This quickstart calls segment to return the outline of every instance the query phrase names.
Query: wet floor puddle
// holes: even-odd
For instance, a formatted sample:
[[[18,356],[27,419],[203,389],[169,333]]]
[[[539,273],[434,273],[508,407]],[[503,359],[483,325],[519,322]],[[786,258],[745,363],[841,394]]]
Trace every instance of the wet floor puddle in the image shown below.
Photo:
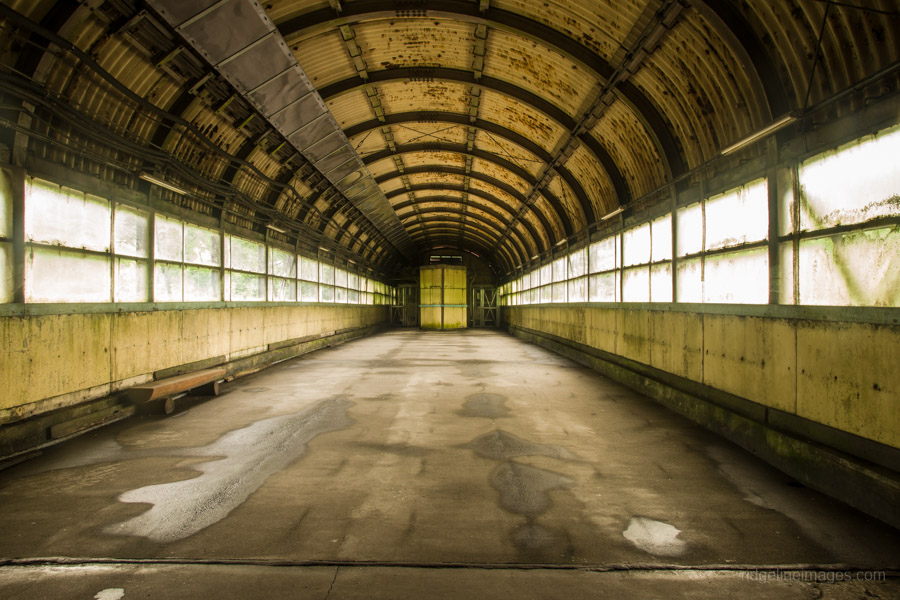
[[[185,538],[221,520],[242,503],[273,474],[281,470],[304,454],[309,441],[321,434],[347,428],[352,422],[346,411],[353,403],[342,397],[322,401],[301,412],[262,420],[224,435],[216,441],[204,447],[177,449],[178,455],[186,457],[212,457],[209,461],[191,465],[202,474],[195,478],[139,488],[119,495],[122,502],[153,504],[149,510],[127,521],[107,527],[106,533],[142,536],[160,542],[170,542]]]

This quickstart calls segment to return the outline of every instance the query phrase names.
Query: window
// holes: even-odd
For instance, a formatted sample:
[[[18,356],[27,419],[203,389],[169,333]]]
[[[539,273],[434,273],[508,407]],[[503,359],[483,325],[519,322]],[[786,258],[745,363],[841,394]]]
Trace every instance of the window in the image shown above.
[[[800,197],[782,196],[782,214],[791,214],[791,232],[796,240],[781,239],[782,281],[780,302],[787,304],[838,305],[900,307],[900,227],[884,220],[900,216],[900,132],[899,125],[810,158],[799,165],[797,171]],[[792,286],[796,279],[798,290]]]
[[[225,249],[225,266],[230,270],[226,272],[226,295],[233,301],[266,301],[266,246],[262,243],[227,234]]]
[[[111,210],[109,201],[46,181],[30,177],[26,179],[25,202],[25,231],[26,245],[25,268],[25,302],[110,302],[112,291],[110,272],[111,255]],[[11,246],[6,249],[4,260],[11,261]]]
[[[116,302],[147,302],[149,298],[149,284],[150,222],[149,213],[121,205],[115,205],[113,249],[115,254],[115,267],[114,282]]]
[[[269,264],[268,295],[270,301],[287,302],[297,301],[297,263],[296,254],[269,246],[268,255]]]

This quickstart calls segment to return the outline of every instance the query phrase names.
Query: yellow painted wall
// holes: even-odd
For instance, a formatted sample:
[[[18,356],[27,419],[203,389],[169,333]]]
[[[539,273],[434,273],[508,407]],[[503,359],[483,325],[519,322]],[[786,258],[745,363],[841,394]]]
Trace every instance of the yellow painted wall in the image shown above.
[[[222,356],[230,360],[266,351],[269,344],[310,336],[326,335],[344,329],[369,326],[388,320],[387,306],[358,306],[312,305],[308,306],[271,306],[74,314],[70,315],[0,316],[0,347],[7,350],[0,360],[0,424],[99,397],[150,379],[155,371]]]
[[[900,326],[681,312],[659,310],[548,306],[505,307],[505,323],[569,339],[770,407],[900,449],[900,370],[895,363],[900,342]]]

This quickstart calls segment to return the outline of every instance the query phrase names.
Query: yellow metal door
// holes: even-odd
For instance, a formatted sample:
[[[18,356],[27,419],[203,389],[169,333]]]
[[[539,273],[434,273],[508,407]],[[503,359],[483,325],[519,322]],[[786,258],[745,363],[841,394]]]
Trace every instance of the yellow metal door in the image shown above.
[[[467,306],[466,267],[442,265],[420,267],[420,326],[424,329],[455,329],[467,327]]]

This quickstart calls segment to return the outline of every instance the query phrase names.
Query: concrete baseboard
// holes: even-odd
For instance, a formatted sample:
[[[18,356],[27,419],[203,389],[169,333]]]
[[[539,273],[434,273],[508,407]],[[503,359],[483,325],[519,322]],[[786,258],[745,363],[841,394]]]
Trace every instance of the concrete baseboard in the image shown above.
[[[645,395],[739,445],[805,485],[824,493],[900,529],[900,473],[897,469],[899,450],[796,417],[790,418],[764,406],[679,378],[559,337],[515,326],[507,326],[510,334],[561,354]]]

